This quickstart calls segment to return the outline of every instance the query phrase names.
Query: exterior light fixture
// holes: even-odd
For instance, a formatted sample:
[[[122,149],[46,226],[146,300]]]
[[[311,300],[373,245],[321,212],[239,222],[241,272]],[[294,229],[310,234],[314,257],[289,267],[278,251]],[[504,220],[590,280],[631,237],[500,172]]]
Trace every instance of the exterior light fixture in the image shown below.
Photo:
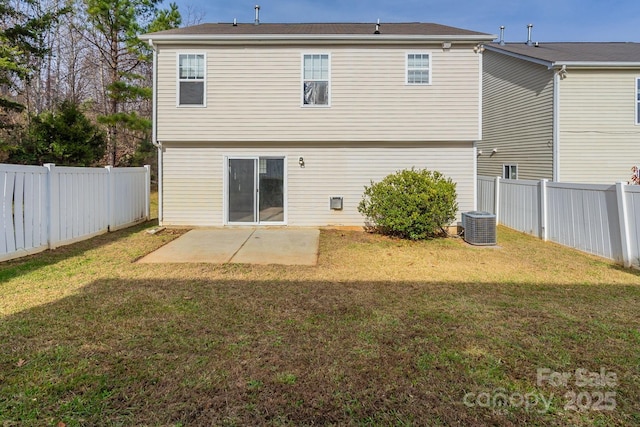
[[[559,76],[561,80],[563,80],[567,77],[568,73],[566,65],[562,65],[561,69],[558,70],[557,73]]]

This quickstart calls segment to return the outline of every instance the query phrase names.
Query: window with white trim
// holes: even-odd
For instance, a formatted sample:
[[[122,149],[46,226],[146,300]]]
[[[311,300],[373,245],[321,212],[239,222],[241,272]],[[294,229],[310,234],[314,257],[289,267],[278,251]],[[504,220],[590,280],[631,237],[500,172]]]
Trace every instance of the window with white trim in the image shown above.
[[[504,164],[503,167],[503,178],[506,179],[518,179],[518,165],[516,164]]]
[[[329,106],[330,88],[329,74],[330,64],[329,54],[303,54],[303,72],[302,97],[304,106]]]
[[[640,77],[639,77],[636,80],[636,124],[640,124]]]
[[[178,106],[205,106],[205,54],[178,54]]]
[[[408,53],[406,63],[407,77],[406,84],[427,85],[431,84],[431,53]]]

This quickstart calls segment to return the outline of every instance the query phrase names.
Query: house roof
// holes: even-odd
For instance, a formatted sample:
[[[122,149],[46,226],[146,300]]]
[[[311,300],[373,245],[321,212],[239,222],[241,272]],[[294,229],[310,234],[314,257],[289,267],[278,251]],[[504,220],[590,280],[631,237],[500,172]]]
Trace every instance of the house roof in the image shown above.
[[[273,40],[298,40],[302,41],[315,40],[387,40],[458,41],[470,41],[487,42],[495,39],[495,35],[488,34],[432,23],[411,22],[413,23],[381,23],[378,28],[380,34],[375,34],[376,28],[376,23],[261,23],[257,25],[252,24],[210,23],[146,34],[140,37],[145,40],[162,41],[209,41],[258,40],[262,41]]]
[[[624,42],[553,42],[545,43],[541,42],[531,47],[524,43],[508,43],[504,45],[493,43],[485,45],[487,49],[534,62],[549,66],[550,68],[562,66],[605,67],[640,67],[640,43]]]

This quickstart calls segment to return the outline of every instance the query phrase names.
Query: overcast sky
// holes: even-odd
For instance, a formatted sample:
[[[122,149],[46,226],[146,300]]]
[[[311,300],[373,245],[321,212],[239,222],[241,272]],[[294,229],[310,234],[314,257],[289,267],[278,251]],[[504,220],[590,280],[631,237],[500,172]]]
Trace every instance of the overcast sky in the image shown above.
[[[500,25],[506,26],[505,37],[506,41],[526,41],[528,23],[534,24],[533,41],[629,41],[640,42],[640,0],[477,0],[389,0],[259,0],[255,1],[239,0],[174,0],[178,5],[186,23],[201,22],[232,22],[235,17],[240,22],[254,22],[254,5],[259,4],[261,22],[271,23],[310,22],[375,22],[378,18],[383,22],[433,22],[498,35]],[[165,0],[165,7],[171,1]]]

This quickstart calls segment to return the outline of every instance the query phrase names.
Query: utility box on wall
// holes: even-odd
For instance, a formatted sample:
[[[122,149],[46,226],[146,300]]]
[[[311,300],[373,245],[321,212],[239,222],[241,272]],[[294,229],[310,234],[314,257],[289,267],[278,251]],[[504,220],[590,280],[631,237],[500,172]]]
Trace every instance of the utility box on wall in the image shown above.
[[[330,209],[333,210],[342,210],[343,208],[343,197],[339,196],[331,196],[330,199]]]

